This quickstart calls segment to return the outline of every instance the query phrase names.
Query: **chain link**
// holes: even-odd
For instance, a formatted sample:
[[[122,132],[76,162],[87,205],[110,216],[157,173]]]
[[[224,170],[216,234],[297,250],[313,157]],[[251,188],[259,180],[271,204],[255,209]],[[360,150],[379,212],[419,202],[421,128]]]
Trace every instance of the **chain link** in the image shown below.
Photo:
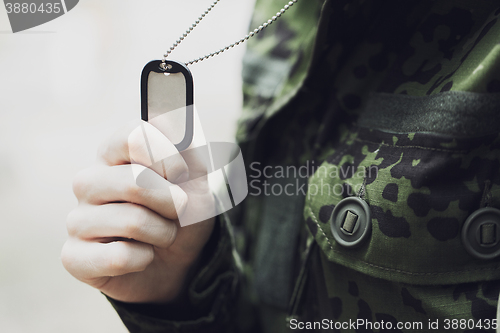
[[[265,22],[257,28],[249,32],[246,36],[231,44],[217,51],[187,62],[186,65],[189,65],[200,62],[211,57],[218,55],[223,52],[231,48],[244,42],[258,33],[277,20],[283,14],[295,3],[299,0],[291,0],[279,11],[271,18],[266,22]],[[215,0],[198,18],[186,31],[183,35],[179,37],[176,41],[170,48],[163,56],[162,64],[160,66],[165,70],[167,70],[166,59],[171,52],[184,40],[187,36],[201,21],[212,9],[220,0]]]

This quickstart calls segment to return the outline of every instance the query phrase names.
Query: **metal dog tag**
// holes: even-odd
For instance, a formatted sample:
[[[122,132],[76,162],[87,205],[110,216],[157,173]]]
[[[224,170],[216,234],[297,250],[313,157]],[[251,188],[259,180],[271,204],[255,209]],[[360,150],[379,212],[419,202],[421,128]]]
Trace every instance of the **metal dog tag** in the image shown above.
[[[147,121],[160,130],[174,144],[178,151],[182,151],[188,148],[193,140],[194,130],[193,89],[193,81],[191,73],[183,63],[168,60],[162,68],[162,60],[155,60],[150,62],[144,67],[141,77],[141,116],[142,120]]]

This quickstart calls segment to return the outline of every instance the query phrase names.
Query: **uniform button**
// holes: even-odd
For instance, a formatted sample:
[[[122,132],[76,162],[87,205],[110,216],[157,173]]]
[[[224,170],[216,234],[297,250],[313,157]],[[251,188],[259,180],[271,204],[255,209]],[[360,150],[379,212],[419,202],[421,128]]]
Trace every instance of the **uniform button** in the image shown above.
[[[500,210],[495,208],[487,207],[476,211],[468,217],[464,224],[462,231],[462,241],[465,248],[472,256],[481,259],[492,259],[498,257],[500,254]]]
[[[371,231],[371,214],[369,206],[365,201],[358,197],[349,197],[340,201],[335,208],[330,219],[330,225],[332,233],[337,243],[346,247],[356,247],[360,245],[369,238]]]

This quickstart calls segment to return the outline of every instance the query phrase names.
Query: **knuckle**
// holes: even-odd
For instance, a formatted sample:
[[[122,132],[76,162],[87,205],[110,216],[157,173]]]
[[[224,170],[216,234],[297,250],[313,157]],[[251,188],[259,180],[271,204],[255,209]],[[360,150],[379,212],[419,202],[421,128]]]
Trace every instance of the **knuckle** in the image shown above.
[[[114,252],[108,263],[108,267],[112,276],[117,276],[135,272],[143,271],[150,264],[154,257],[154,251],[152,246],[140,246],[142,247],[132,246],[126,242],[117,242],[115,245],[116,247]]]
[[[61,251],[61,261],[65,269],[72,274],[73,270],[73,263],[75,262],[75,258],[74,257],[73,252],[71,249],[71,240],[67,240],[63,246],[63,247]]]
[[[89,169],[85,169],[78,172],[73,179],[73,191],[77,198],[82,198],[88,190],[88,189],[90,181]]]
[[[139,199],[144,196],[145,193],[145,189],[141,187],[134,183],[127,185],[125,189],[125,195],[127,199],[127,201],[131,202],[136,203],[141,200]]]
[[[124,153],[122,156],[125,160],[128,160],[128,154],[127,156],[128,148],[128,144],[125,133],[129,133],[130,131],[129,127],[125,127],[118,130],[106,139],[99,145],[97,153],[97,157],[107,162],[107,164],[114,165],[117,163],[119,164],[122,162],[113,161],[112,163],[108,160],[108,156]]]
[[[137,220],[131,219],[129,219],[125,225],[125,234],[126,234],[128,238],[133,238],[133,239],[137,238],[138,234],[140,233],[141,229]]]
[[[141,253],[142,259],[134,269],[137,272],[144,271],[154,259],[154,250],[153,246],[147,246],[142,249]]]
[[[165,229],[165,231],[163,237],[162,236],[163,242],[163,247],[166,248],[172,246],[176,239],[177,233],[177,225],[174,223],[169,223],[169,224]]]
[[[172,215],[176,218],[177,218],[183,214],[188,204],[188,197],[186,193],[179,187],[175,185],[170,187],[171,191],[172,199],[173,200]]]
[[[61,251],[61,261],[64,267],[67,269],[68,264],[72,261],[69,254],[68,248],[68,242],[66,242],[63,247]]]
[[[177,153],[168,157],[163,160],[164,162],[165,167],[167,175],[169,175],[173,176],[173,180],[177,180],[175,178],[183,174],[188,172],[188,168],[181,154]]]
[[[97,150],[97,157],[99,157],[103,158],[109,155],[110,149],[110,138],[108,138],[108,139],[100,143]]]
[[[157,239],[155,245],[156,246],[163,249],[166,249],[173,245],[174,242],[176,238],[177,232],[177,228],[174,222],[169,222],[167,223],[162,225],[161,227],[157,228],[156,237]]]
[[[132,130],[129,135],[126,143],[128,147],[124,147],[128,150],[132,162],[136,162],[141,160],[145,153],[147,149],[145,140],[144,135],[140,126]]]
[[[147,220],[146,214],[143,209],[139,208],[134,208],[134,209],[131,214],[128,215],[128,219],[125,226],[125,232],[127,236],[128,234],[130,238],[134,238],[143,233],[142,230],[145,224],[146,218]]]
[[[125,246],[119,246],[117,252],[116,250],[109,262],[109,268],[113,275],[122,275],[128,273],[128,269],[127,268],[130,261],[131,257],[129,252]]]
[[[81,228],[82,219],[81,217],[81,213],[77,210],[79,209],[73,209],[68,215],[66,221],[66,225],[68,233],[71,236],[76,236],[79,232]]]

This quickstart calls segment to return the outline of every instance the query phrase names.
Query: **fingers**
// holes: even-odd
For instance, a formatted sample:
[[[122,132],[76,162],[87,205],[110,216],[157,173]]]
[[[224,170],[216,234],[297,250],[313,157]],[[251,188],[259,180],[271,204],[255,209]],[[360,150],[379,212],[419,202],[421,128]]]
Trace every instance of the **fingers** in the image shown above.
[[[151,245],[134,241],[121,241],[106,243],[102,243],[80,240],[71,236],[64,246],[61,254],[61,258],[64,266],[68,272],[78,279],[83,281],[93,279],[99,277],[109,277],[122,275],[130,273],[143,271],[154,260],[154,251]]]
[[[168,220],[146,208],[135,204],[125,203],[112,203],[98,206],[92,205],[81,205],[69,214],[67,220],[67,227],[69,236],[84,240],[93,241],[109,238],[120,238],[131,239],[156,246],[160,248],[168,248],[174,243],[177,232],[177,224],[170,220]]]
[[[100,205],[115,202],[128,202],[138,204],[148,208],[153,211],[168,219],[175,220],[183,213],[186,207],[188,199],[187,195],[179,186],[171,184],[156,173],[145,167],[138,165],[128,164],[130,165],[120,165],[112,167],[102,166],[97,166],[86,169],[77,174],[73,183],[73,190],[79,202],[95,205]],[[140,173],[141,181],[140,183],[135,180],[134,173]],[[141,169],[134,172],[133,169]]]
[[[150,168],[163,177],[171,182],[176,183],[185,182],[188,178],[188,168],[184,160],[172,142],[156,128],[147,122],[141,121],[132,123],[118,131],[102,144],[99,149],[97,158],[100,163],[110,166],[133,163],[142,165]]]

